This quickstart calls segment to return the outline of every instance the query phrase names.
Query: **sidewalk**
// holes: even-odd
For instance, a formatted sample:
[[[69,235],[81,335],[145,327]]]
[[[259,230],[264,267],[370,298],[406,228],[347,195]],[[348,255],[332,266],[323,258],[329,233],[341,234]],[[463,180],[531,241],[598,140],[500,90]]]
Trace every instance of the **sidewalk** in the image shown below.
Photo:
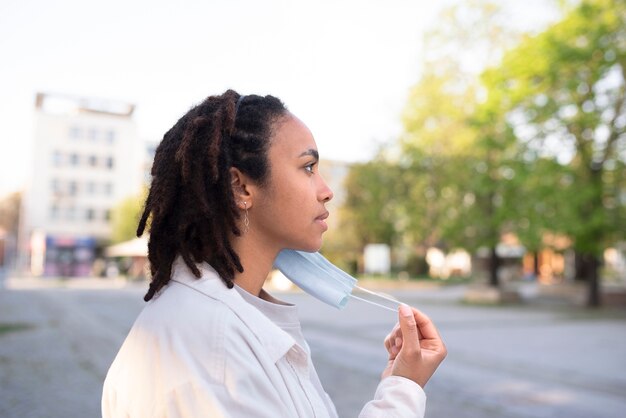
[[[494,290],[488,286],[475,283],[447,283],[442,281],[379,279],[359,279],[358,286],[372,291],[394,293],[419,292],[424,298],[442,302],[446,301],[451,303],[464,302],[482,304],[498,304],[497,296],[488,294]],[[505,294],[504,304],[529,304],[584,307],[586,302],[587,288],[585,283],[571,282],[556,284],[541,284],[535,281],[515,281],[501,284],[500,292]],[[57,288],[80,289],[120,289],[124,288],[147,289],[148,285],[147,281],[128,280],[124,277],[108,278],[89,277],[73,278],[48,278],[14,277],[2,279],[3,270],[0,270],[0,288],[17,289],[36,289]],[[604,306],[626,309],[626,286],[612,284],[603,286],[602,301]],[[274,287],[271,280],[266,283],[266,290],[277,292],[302,292],[299,288],[292,284],[286,289],[284,284]],[[358,289],[354,289],[355,294],[363,293]]]
[[[509,306],[468,306],[457,302],[463,288],[451,286],[438,289],[384,289],[405,302],[424,309],[438,326],[449,350],[449,356],[427,387],[429,418],[527,418],[531,417],[622,418],[626,409],[626,355],[626,310],[587,310],[582,308],[519,305]],[[137,314],[144,305],[145,283],[87,280],[42,282],[48,287],[38,288],[36,281],[7,280],[8,288],[0,289],[0,418],[87,418],[100,416],[100,394],[105,374]],[[394,313],[384,313],[366,304],[351,302],[343,312],[329,307],[298,291],[280,295],[281,299],[297,302],[304,329],[326,389],[335,400],[342,417],[349,418],[357,415],[359,408],[374,394],[367,388],[375,388],[384,361],[381,340],[395,320]]]
[[[11,288],[0,289],[0,418],[88,418],[100,416],[100,393],[105,374],[131,323],[143,305],[140,290],[107,288],[93,289],[97,282],[76,282],[64,288],[60,283],[45,282],[48,287],[40,288],[32,281],[19,282],[22,288]],[[90,286],[88,290],[79,287]],[[15,283],[9,282],[10,288]]]
[[[4,280],[4,287],[8,289],[17,289],[21,290],[28,289],[41,289],[58,288],[81,289],[117,289],[131,286],[136,287],[148,286],[143,282],[129,281],[123,277],[111,278],[82,277],[72,278],[51,278],[19,277],[12,277]]]

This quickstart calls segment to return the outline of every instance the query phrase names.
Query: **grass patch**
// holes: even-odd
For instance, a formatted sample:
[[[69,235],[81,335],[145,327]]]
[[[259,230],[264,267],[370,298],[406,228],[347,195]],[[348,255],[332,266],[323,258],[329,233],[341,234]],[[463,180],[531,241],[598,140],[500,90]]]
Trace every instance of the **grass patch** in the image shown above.
[[[29,324],[23,323],[0,323],[0,336],[13,332],[17,332],[27,330],[33,328],[33,326]]]

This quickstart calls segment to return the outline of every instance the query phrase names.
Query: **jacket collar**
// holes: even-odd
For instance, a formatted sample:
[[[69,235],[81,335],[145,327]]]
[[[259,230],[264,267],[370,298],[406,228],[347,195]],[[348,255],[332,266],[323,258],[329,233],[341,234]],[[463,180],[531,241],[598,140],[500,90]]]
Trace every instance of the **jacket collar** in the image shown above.
[[[225,304],[246,326],[255,336],[265,348],[271,359],[275,363],[287,353],[296,343],[292,337],[274,323],[255,307],[247,302],[236,289],[229,289],[221,279],[217,272],[206,262],[197,265],[201,273],[201,278],[196,278],[180,256],[175,259],[172,268],[172,281],[193,289],[212,299],[217,300]]]

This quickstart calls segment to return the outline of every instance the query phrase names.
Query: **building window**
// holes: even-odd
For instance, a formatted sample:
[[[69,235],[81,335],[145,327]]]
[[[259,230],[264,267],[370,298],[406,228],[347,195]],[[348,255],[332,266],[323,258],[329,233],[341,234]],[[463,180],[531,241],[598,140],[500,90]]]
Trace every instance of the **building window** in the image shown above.
[[[88,162],[91,167],[96,167],[97,165],[97,157],[94,155],[90,155],[88,158]]]
[[[88,138],[93,141],[96,141],[98,138],[98,130],[95,128],[90,128],[88,134]]]
[[[112,157],[107,157],[106,162],[106,167],[109,169],[113,169],[114,165],[114,158]]]
[[[108,209],[104,211],[104,219],[105,221],[109,221],[111,217],[111,210]]]
[[[116,135],[115,131],[113,130],[108,130],[106,133],[106,139],[109,144],[111,144],[115,141]]]
[[[61,191],[61,187],[59,179],[52,179],[51,184],[51,189],[53,194],[56,195],[60,193]]]
[[[77,166],[79,163],[79,158],[78,154],[74,153],[73,152],[70,156],[70,164],[73,166]]]
[[[61,152],[57,150],[58,151],[54,151],[52,155],[52,161],[54,166],[58,167],[62,165],[63,161],[63,156]]]
[[[66,219],[70,221],[76,220],[75,219],[76,215],[76,211],[75,207],[71,206],[69,206],[66,211]]]
[[[113,192],[113,184],[111,183],[105,183],[104,192],[107,195],[111,195]]]
[[[95,219],[95,213],[94,209],[90,208],[86,209],[86,215],[85,213],[86,220],[91,221]]]
[[[81,135],[81,129],[77,126],[72,126],[69,131],[69,137],[72,139],[80,139]]]
[[[90,195],[91,195],[95,194],[96,190],[96,183],[92,181],[88,181],[86,185],[86,193]]]
[[[68,192],[70,196],[74,196],[77,194],[78,190],[78,186],[77,182],[72,180],[68,183],[69,188]]]
[[[50,207],[50,219],[53,220],[57,220],[59,217],[59,209],[58,205],[54,204]]]

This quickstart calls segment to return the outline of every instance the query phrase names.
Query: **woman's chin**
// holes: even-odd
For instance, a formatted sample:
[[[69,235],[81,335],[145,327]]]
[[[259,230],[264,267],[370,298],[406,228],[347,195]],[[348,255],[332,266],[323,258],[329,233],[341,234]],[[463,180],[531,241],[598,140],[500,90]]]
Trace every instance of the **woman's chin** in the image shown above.
[[[321,239],[319,242],[302,244],[300,245],[294,245],[287,247],[289,249],[306,252],[316,252],[320,250],[322,246],[322,244]]]

